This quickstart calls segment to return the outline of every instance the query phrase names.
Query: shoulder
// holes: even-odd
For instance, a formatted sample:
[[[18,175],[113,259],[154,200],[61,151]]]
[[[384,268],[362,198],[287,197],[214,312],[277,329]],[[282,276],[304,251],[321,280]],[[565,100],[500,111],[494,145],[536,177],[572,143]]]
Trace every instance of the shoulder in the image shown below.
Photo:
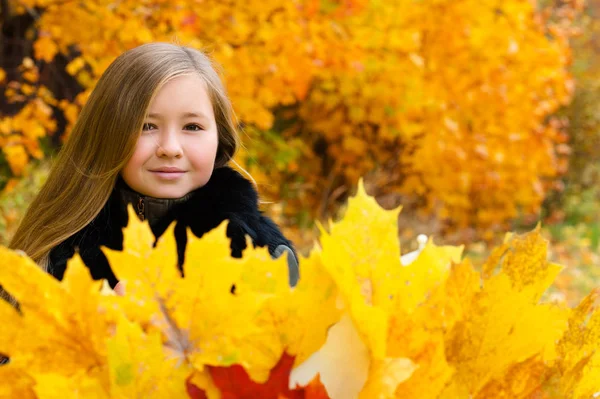
[[[67,261],[78,251],[85,263],[91,270],[93,275],[97,274],[98,267],[90,267],[90,265],[96,266],[95,264],[102,255],[99,249],[102,246],[118,250],[122,250],[123,240],[123,234],[121,229],[127,224],[127,210],[119,206],[118,200],[113,193],[95,218],[83,228],[67,238],[50,250],[48,260],[49,272],[60,280],[63,276],[66,268]],[[111,272],[100,276],[108,278],[114,277]],[[104,259],[100,259],[103,268],[105,268]]]
[[[210,194],[217,195],[224,205],[233,205],[237,206],[244,205],[255,208],[258,207],[258,194],[252,182],[230,167],[222,167],[214,170],[210,180],[201,190],[207,191]]]
[[[252,183],[246,178],[238,171],[234,169],[229,166],[225,166],[214,169],[211,178],[207,184],[215,188],[221,187],[226,188],[228,185],[233,184],[240,187],[248,186],[252,187]]]
[[[258,212],[259,197],[253,183],[243,176],[238,171],[226,166],[214,170],[212,176],[206,185],[194,191],[186,203],[185,209],[189,212],[192,207],[195,212],[201,208],[205,210],[210,209],[221,214],[253,213]]]

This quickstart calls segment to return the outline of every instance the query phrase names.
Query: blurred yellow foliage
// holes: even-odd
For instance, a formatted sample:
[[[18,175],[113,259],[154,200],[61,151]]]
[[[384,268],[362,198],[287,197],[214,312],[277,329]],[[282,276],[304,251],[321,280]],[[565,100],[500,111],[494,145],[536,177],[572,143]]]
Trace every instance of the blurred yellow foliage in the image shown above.
[[[536,213],[548,190],[566,169],[566,160],[557,146],[565,146],[564,122],[551,116],[571,99],[573,83],[569,74],[571,23],[582,2],[574,0],[562,2],[559,20],[555,20],[529,0],[447,0],[343,1],[329,0],[220,2],[215,0],[174,2],[159,0],[143,2],[127,0],[106,6],[103,1],[57,2],[50,0],[20,0],[17,4],[41,10],[34,47],[36,60],[25,59],[22,73],[33,73],[40,62],[51,62],[59,52],[69,60],[66,69],[85,91],[72,102],[61,98],[58,107],[66,115],[68,131],[91,88],[113,59],[125,50],[149,41],[168,41],[205,49],[221,66],[237,114],[244,125],[247,150],[239,157],[257,180],[266,200],[280,203],[273,211],[286,225],[303,227],[332,215],[360,176],[367,175],[380,194],[393,193],[422,198],[424,208],[455,226],[475,225],[490,228],[518,215]],[[24,104],[36,97],[35,84],[6,89]],[[56,103],[50,94],[44,101]],[[46,135],[54,130],[43,125]]]
[[[2,150],[6,159],[10,166],[12,173],[16,176],[21,176],[28,161],[28,156],[23,146],[16,144],[18,145],[6,146],[2,147]]]

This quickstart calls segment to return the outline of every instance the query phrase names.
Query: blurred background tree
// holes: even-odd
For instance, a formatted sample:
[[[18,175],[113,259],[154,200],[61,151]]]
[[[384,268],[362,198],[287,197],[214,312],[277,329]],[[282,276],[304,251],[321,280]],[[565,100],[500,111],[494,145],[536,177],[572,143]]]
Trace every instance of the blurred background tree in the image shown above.
[[[557,196],[571,180],[594,174],[584,157],[597,159],[589,140],[597,136],[594,102],[599,89],[576,90],[572,72],[593,82],[594,59],[577,56],[572,66],[572,49],[593,47],[597,6],[589,4],[583,18],[578,18],[585,5],[579,0],[552,1],[514,0],[309,0],[237,1],[149,0],[140,1],[0,0],[0,128],[0,186],[5,192],[1,201],[0,242],[7,242],[31,196],[35,194],[55,153],[68,133],[94,84],[111,61],[125,50],[149,41],[169,41],[204,49],[220,64],[242,128],[245,147],[238,160],[256,179],[268,213],[277,219],[301,248],[314,239],[314,221],[334,217],[362,175],[366,177],[368,190],[388,206],[405,205],[404,222],[414,226],[414,232],[442,235],[446,241],[490,239],[513,223],[530,224],[540,218],[543,203],[548,215],[556,219],[563,195]],[[580,103],[591,110],[583,116]],[[573,43],[573,36],[586,32]]]

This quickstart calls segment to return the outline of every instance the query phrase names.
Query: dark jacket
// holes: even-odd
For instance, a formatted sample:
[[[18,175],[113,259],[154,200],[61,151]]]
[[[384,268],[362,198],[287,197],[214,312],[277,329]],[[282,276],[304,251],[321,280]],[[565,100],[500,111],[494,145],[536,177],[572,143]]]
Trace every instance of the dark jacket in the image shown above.
[[[90,270],[94,279],[106,278],[112,288],[118,281],[100,247],[104,246],[116,250],[123,250],[123,229],[128,223],[127,204],[132,204],[140,217],[149,221],[152,232],[156,238],[160,237],[172,222],[176,222],[174,231],[177,245],[178,263],[181,271],[185,258],[185,250],[187,242],[186,228],[189,228],[194,235],[200,237],[228,219],[227,235],[231,241],[231,256],[240,258],[246,246],[246,235],[250,236],[255,247],[267,247],[272,257],[276,258],[285,253],[288,261],[290,285],[294,286],[299,278],[297,255],[291,242],[285,238],[276,224],[269,218],[261,213],[258,208],[258,195],[252,184],[236,171],[228,167],[216,168],[207,184],[182,198],[173,200],[159,199],[143,196],[130,189],[120,177],[109,199],[99,214],[89,225],[66,240],[51,251],[49,257],[49,272],[59,280],[63,278],[67,261],[78,250],[83,261]]]

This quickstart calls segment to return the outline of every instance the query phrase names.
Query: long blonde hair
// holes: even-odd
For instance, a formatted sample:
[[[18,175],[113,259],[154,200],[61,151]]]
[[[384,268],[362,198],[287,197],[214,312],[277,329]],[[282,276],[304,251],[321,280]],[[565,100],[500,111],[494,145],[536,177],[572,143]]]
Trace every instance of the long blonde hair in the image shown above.
[[[150,43],[132,49],[120,55],[104,72],[83,108],[71,133],[55,162],[46,182],[28,209],[10,244],[9,248],[22,250],[46,271],[48,264],[48,256],[51,249],[89,224],[99,213],[111,194],[119,173],[133,153],[149,106],[157,91],[169,80],[181,75],[198,74],[205,81],[213,107],[218,130],[219,142],[215,167],[224,166],[234,155],[239,145],[237,126],[232,108],[225,89],[211,60],[201,51],[188,47],[165,43]]]

